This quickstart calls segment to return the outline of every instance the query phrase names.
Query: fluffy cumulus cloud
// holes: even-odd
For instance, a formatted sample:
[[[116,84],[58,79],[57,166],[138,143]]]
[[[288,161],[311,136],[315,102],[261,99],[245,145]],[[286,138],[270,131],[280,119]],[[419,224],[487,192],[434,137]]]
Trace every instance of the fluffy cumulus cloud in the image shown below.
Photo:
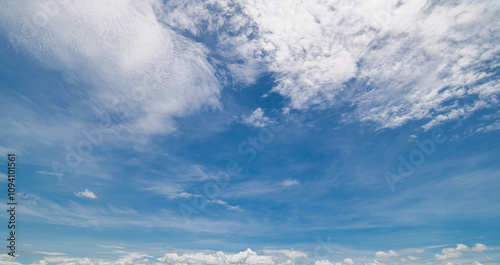
[[[205,253],[187,254],[179,255],[175,253],[167,254],[163,257],[158,260],[167,264],[276,264],[272,257],[268,256],[260,256],[255,252],[250,249],[245,250],[236,254],[226,254],[220,251],[214,254],[203,254]]]
[[[476,243],[473,248],[469,248],[469,247],[463,244],[457,244],[457,248],[445,248],[442,250],[442,254],[435,254],[435,259],[438,260],[444,260],[458,258],[462,256],[463,252],[471,252],[469,251],[478,252],[482,252],[488,250],[493,250],[493,248],[488,247],[485,245],[480,243]]]
[[[169,253],[160,258],[155,258],[149,255],[141,253],[127,253],[116,259],[112,260],[104,259],[57,256],[45,257],[44,259],[36,261],[32,264],[50,264],[54,263],[61,264],[76,264],[80,265],[87,264],[102,264],[117,265],[140,264],[190,265],[211,264],[223,265],[226,264],[243,264],[254,265],[279,264],[278,260],[273,257],[258,255],[250,249],[246,249],[248,250],[237,253],[225,253],[220,251],[215,253],[208,254],[204,253],[185,254]]]
[[[222,265],[236,264],[253,265],[289,265],[300,264],[329,265],[352,265],[357,264],[350,258],[346,258],[342,261],[320,260],[311,259],[305,252],[291,249],[264,249],[261,254],[249,249],[236,253],[225,252],[221,251],[215,252],[172,252],[157,256],[159,254],[148,254],[128,251],[122,247],[112,246],[99,246],[108,250],[113,250],[118,256],[113,259],[81,258],[68,256],[63,253],[37,252],[32,253],[46,257],[35,262],[32,264],[106,264],[113,265],[124,264],[193,265],[207,264]],[[441,256],[446,256],[446,258],[437,258],[439,264],[471,264],[474,259],[456,259],[454,263],[447,261],[447,259],[460,258],[463,252],[473,253],[482,250],[492,250],[494,249],[478,243],[476,250],[469,248],[465,245],[458,243],[456,248],[443,248]],[[366,265],[378,265],[389,264],[388,259],[395,258],[399,256],[396,252],[392,251],[386,252],[379,251],[378,260],[373,260],[373,262],[362,262]],[[411,262],[420,259],[409,255],[409,261],[405,259],[398,259],[397,264],[400,260],[405,263],[417,264]],[[5,259],[8,255],[0,255],[0,263]],[[474,264],[482,264],[476,261]],[[361,259],[366,261],[366,257]],[[16,263],[6,263],[9,264],[18,264]]]
[[[85,190],[80,192],[76,192],[75,195],[78,197],[83,197],[93,199],[97,199],[97,197],[93,192],[88,190],[89,189],[85,189]]]
[[[344,263],[348,265],[353,265],[354,263],[352,259],[350,258],[346,258],[345,260],[344,258]]]
[[[488,250],[493,250],[493,248],[488,247],[485,245],[480,243],[476,243],[472,249],[472,251],[478,252],[482,252]]]
[[[381,251],[377,251],[375,255],[378,258],[384,258],[397,257],[400,255],[398,254],[394,251],[393,250],[389,250],[389,252],[385,253],[387,252]]]
[[[458,258],[462,256],[462,252],[459,251],[455,248],[445,248],[442,250],[442,254],[435,254],[435,259],[438,260],[444,260],[449,259]]]
[[[119,116],[127,128],[144,134],[167,133],[175,129],[173,121],[174,117],[185,115],[204,106],[219,107],[218,99],[221,87],[215,75],[215,71],[207,59],[207,48],[176,33],[158,21],[156,10],[159,2],[152,0],[137,2],[125,2],[116,0],[96,1],[52,1],[28,1],[4,2],[0,11],[0,29],[5,32],[14,48],[31,56],[50,68],[61,71],[69,82],[82,82],[93,88],[88,94],[90,105],[98,106],[97,114],[104,112],[112,116]]]

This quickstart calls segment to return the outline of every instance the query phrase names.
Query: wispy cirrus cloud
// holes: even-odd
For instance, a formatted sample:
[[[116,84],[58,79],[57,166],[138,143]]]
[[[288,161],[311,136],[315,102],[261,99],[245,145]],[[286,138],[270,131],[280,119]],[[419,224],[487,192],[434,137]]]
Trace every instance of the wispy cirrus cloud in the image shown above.
[[[149,1],[138,3],[124,3],[110,0],[105,2],[52,1],[41,5],[35,2],[25,1],[5,3],[0,14],[3,30],[9,32],[8,37],[11,42],[19,51],[30,55],[44,65],[63,73],[77,82],[87,83],[92,89],[83,94],[97,116],[103,112],[113,115],[121,115],[123,124],[135,133],[144,134],[168,133],[176,129],[172,118],[185,115],[204,106],[219,108],[218,100],[221,87],[215,76],[215,71],[207,60],[207,49],[201,45],[181,36],[158,22],[155,12],[159,2]]]
[[[260,108],[258,108],[252,112],[249,116],[245,116],[242,120],[243,123],[249,126],[259,127],[261,128],[266,127],[270,122],[271,124],[271,119],[268,117],[266,117],[264,111]]]
[[[258,62],[266,66],[261,68],[263,72],[273,72],[277,85],[272,89],[290,100],[290,106],[296,109],[324,108],[348,103],[355,106],[354,114],[346,116],[346,121],[355,120],[373,122],[380,128],[397,128],[410,121],[425,120],[429,122],[422,128],[427,129],[453,119],[464,118],[481,109],[498,107],[499,82],[495,79],[498,51],[495,36],[499,29],[493,21],[500,7],[497,3],[464,0],[452,3],[434,3],[418,1],[387,1],[365,2],[356,0],[348,1],[290,1],[285,4],[275,1],[252,0],[205,2],[191,0],[189,7],[177,1],[170,1],[164,8],[165,16],[161,18],[174,27],[198,36],[210,35],[199,29],[205,25],[210,33],[218,36],[220,53],[229,59],[237,57],[240,61],[233,74],[241,75],[245,68],[251,73]],[[465,98],[472,99],[468,104],[455,104]]]

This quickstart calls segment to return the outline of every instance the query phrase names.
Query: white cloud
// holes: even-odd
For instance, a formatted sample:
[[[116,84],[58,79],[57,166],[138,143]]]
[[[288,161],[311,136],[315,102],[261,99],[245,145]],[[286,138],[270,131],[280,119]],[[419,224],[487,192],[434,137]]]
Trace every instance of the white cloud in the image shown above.
[[[169,199],[186,198],[201,196],[197,194],[192,194],[184,191],[181,187],[180,185],[173,183],[168,182],[166,183],[158,183],[148,184],[148,186],[143,188],[142,189],[146,191],[150,191],[153,193],[167,196]]]
[[[354,265],[354,263],[352,259],[350,258],[345,258],[344,261],[345,264],[350,265]]]
[[[6,182],[8,180],[8,176],[6,174],[0,173],[0,182]]]
[[[216,253],[212,254],[206,254],[202,253],[177,255],[177,253],[171,253],[167,254],[163,257],[158,259],[158,261],[167,263],[168,264],[188,264],[186,265],[195,264],[232,264],[236,263],[243,264],[260,264],[264,265],[269,264],[276,264],[272,257],[268,256],[260,256],[256,253],[250,249],[245,250],[236,254],[227,254],[220,251]]]
[[[62,256],[66,255],[65,253],[51,252],[33,252],[36,254],[48,256]]]
[[[402,252],[415,253],[422,253],[429,249],[440,248],[440,247],[449,246],[447,245],[433,245],[435,246],[430,246],[415,248],[409,248],[401,250]]]
[[[275,250],[267,249],[266,249],[262,251],[267,254],[279,254],[284,255],[294,260],[298,258],[307,258],[307,254],[301,251],[292,250],[286,249]]]
[[[54,172],[40,171],[36,171],[36,173],[44,175],[59,176],[60,176],[62,175]]]
[[[243,123],[250,126],[259,127],[265,127],[270,123],[270,119],[269,117],[265,117],[264,112],[261,108],[257,108],[252,114],[243,118]]]
[[[75,195],[78,197],[83,197],[93,199],[97,199],[97,197],[93,192],[88,190],[89,189],[85,189],[85,190],[80,192],[76,192]]]
[[[327,260],[320,260],[322,261],[317,261],[313,264],[316,265],[342,265],[339,263],[334,263]]]
[[[262,254],[258,254],[250,249],[237,253],[233,253],[220,251],[184,252],[172,252],[166,253],[160,256],[151,256],[145,253],[129,252],[120,248],[117,252],[122,256],[106,259],[84,258],[61,256],[53,256],[58,253],[47,253],[47,257],[35,264],[57,263],[80,264],[108,264],[112,265],[125,264],[166,264],[170,265],[174,264],[193,265],[205,264],[222,265],[236,264],[249,265],[294,265],[297,259],[306,259],[312,264],[307,254],[301,251],[285,249],[264,249]],[[314,261],[314,265],[353,265],[355,264],[351,258],[346,258],[341,262],[336,262],[328,260],[318,260]],[[366,262],[365,265],[382,265],[386,263],[377,260],[371,262]],[[455,264],[471,264],[472,260],[464,259],[466,260],[457,260]],[[458,249],[466,249],[458,243],[457,248],[447,248],[459,253]],[[453,263],[447,261],[446,265],[453,264]],[[402,259],[398,261],[406,261],[406,259]],[[482,264],[476,261],[474,264]],[[111,246],[105,248],[116,248]],[[45,252],[38,252],[39,255]],[[3,259],[0,254],[0,261]],[[409,260],[417,260],[411,258]]]
[[[456,250],[459,251],[463,252],[470,251],[470,249],[468,248],[469,247],[463,244],[457,244]]]
[[[472,249],[472,251],[478,252],[482,252],[488,250],[493,250],[493,249],[488,247],[485,245],[480,243],[476,243]]]
[[[400,255],[398,254],[394,251],[393,250],[389,250],[389,252],[387,253],[383,251],[377,251],[375,255],[378,258],[382,258],[397,257]]]
[[[127,128],[139,134],[168,133],[176,128],[172,118],[186,115],[205,106],[219,107],[218,99],[221,87],[215,75],[215,71],[207,60],[207,49],[201,45],[181,36],[159,22],[155,11],[160,3],[155,0],[136,2],[125,2],[117,0],[97,1],[53,1],[42,2],[20,1],[8,3],[0,11],[1,28],[6,31],[13,46],[37,59],[44,65],[62,72],[69,79],[85,82],[94,88],[85,95],[89,98],[90,109],[97,105],[96,114],[104,112],[119,115],[122,120],[119,128]]]
[[[492,250],[492,248],[488,248],[486,245],[480,243],[476,243],[472,249],[467,246],[463,244],[457,244],[457,248],[445,248],[442,250],[442,254],[435,254],[435,259],[439,260],[443,260],[455,258],[458,258],[462,256],[462,252],[470,252],[468,251],[482,252],[486,250]]]
[[[134,264],[136,260],[142,261],[141,260],[141,259],[148,258],[153,258],[153,256],[150,256],[146,254],[138,253],[128,253],[120,258],[116,263],[121,264]]]
[[[45,265],[48,263],[44,260],[40,260],[36,261],[30,264],[33,265]]]
[[[459,251],[455,248],[445,248],[442,250],[442,254],[435,254],[435,259],[438,260],[444,260],[449,259],[458,258],[462,256],[462,252]]]
[[[477,132],[487,132],[491,131],[498,130],[500,129],[500,120],[497,120],[492,124],[482,127],[477,128],[476,131]]]
[[[295,185],[299,185],[301,183],[297,180],[292,179],[288,179],[283,181],[282,180],[281,185],[282,185],[286,187],[295,186]]]
[[[417,260],[421,258],[419,257],[417,257],[409,255],[408,258],[411,260]]]
[[[8,153],[13,153],[17,153],[12,151],[14,150],[12,148],[8,148],[1,146],[0,147],[0,156],[3,157],[7,156]]]
[[[201,252],[190,254],[168,253],[152,262],[154,257],[141,253],[129,253],[115,260],[106,259],[67,257],[46,257],[35,264],[47,264],[43,262],[55,263],[76,264],[108,264],[112,265],[125,264],[161,264],[170,265],[174,264],[193,265],[207,264],[220,265],[238,264],[253,265],[273,265],[284,264],[293,265],[294,261],[288,260],[284,263],[280,263],[278,258],[273,256],[259,255],[250,249],[246,249],[248,250],[237,253],[226,253],[221,251],[208,253]]]
[[[267,66],[261,70],[273,72],[277,83],[274,91],[290,99],[290,106],[297,109],[306,109],[316,106],[328,106],[349,101],[357,107],[352,117],[359,120],[376,122],[379,127],[395,128],[412,120],[431,119],[424,128],[428,129],[451,119],[463,118],[480,109],[498,105],[499,81],[486,81],[497,63],[495,56],[500,49],[496,44],[498,29],[494,23],[500,4],[495,2],[464,0],[452,3],[446,2],[432,3],[418,0],[400,1],[385,0],[370,2],[358,0],[346,1],[287,1],[251,0],[204,2],[191,0],[189,5],[184,5],[184,1],[170,1],[164,19],[174,26],[197,35],[203,35],[200,25],[208,25],[208,30],[218,34],[220,53],[228,59],[244,61],[230,66],[235,76],[244,76],[247,84],[255,73],[255,66],[260,62]],[[473,96],[479,98],[466,105],[456,104],[456,100]]]
[[[487,72],[497,64],[495,55],[500,51],[495,39],[498,29],[493,22],[500,4],[496,2],[464,0],[453,2],[428,3],[416,0],[400,2],[389,0],[370,2],[358,0],[347,1],[295,0],[285,2],[262,0],[208,1],[197,0],[160,2],[153,0],[137,3],[121,2],[117,0],[97,1],[69,1],[64,5],[54,0],[52,9],[27,1],[12,2],[0,12],[0,21],[14,45],[51,67],[90,83],[100,88],[88,94],[93,103],[109,106],[103,111],[122,114],[124,126],[139,133],[165,133],[175,130],[174,118],[188,114],[205,106],[218,107],[221,83],[208,59],[210,53],[221,55],[228,71],[239,82],[250,85],[264,70],[274,73],[276,84],[273,90],[290,100],[290,107],[297,109],[329,106],[347,102],[357,107],[345,121],[354,119],[375,122],[380,127],[396,128],[411,120],[428,119],[425,130],[452,119],[463,118],[478,110],[498,105],[499,81],[485,79],[493,75]],[[217,43],[212,51],[169,28],[199,36],[216,37]],[[43,26],[37,26],[31,19],[42,11],[47,15],[46,21],[38,17]],[[478,97],[469,104],[456,104],[456,99]],[[256,118],[252,126],[262,127],[269,120]],[[486,124],[483,130],[493,130],[499,127]]]
[[[226,209],[236,211],[242,211],[242,210],[239,206],[239,205],[234,206],[229,204],[228,202],[216,199],[212,199],[207,201],[208,203],[217,204],[224,206]]]
[[[116,246],[111,246],[101,245],[97,245],[100,247],[108,249],[124,249],[124,247]]]
[[[385,263],[380,262],[376,260],[373,261],[375,262],[365,263],[367,265],[385,265]]]
[[[477,261],[476,261],[472,264],[475,265],[483,265],[483,264]]]

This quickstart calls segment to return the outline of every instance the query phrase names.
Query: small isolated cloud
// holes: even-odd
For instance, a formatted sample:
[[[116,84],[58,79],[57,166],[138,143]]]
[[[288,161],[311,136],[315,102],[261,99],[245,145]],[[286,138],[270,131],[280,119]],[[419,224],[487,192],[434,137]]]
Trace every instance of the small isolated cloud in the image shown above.
[[[270,123],[270,118],[264,116],[264,112],[261,108],[257,108],[252,114],[248,116],[243,118],[243,123],[249,126],[260,127],[260,128],[265,127]]]
[[[456,250],[459,251],[463,252],[467,251],[471,251],[470,250],[466,245],[462,244],[457,244]]]
[[[492,248],[490,248],[485,245],[480,243],[476,243],[472,249],[472,251],[478,252],[482,252],[488,250],[492,250]]]
[[[221,200],[214,199],[212,200],[206,201],[209,203],[218,204],[223,206],[227,208],[225,209],[237,211],[242,211],[238,205],[234,206],[233,206],[226,202]]]
[[[300,182],[296,180],[292,179],[288,179],[286,180],[282,182],[281,181],[281,185],[287,187],[294,186],[300,184]]]
[[[36,173],[44,175],[60,176],[62,176],[62,174],[53,172],[41,171],[36,171]]]
[[[376,252],[375,256],[378,258],[382,258],[397,257],[400,255],[398,254],[392,250],[388,250],[390,251],[387,253],[383,251],[380,251]]]
[[[476,261],[472,264],[475,265],[483,265],[483,264],[477,261]]]
[[[88,190],[89,189],[85,189],[85,190],[80,192],[76,192],[75,195],[78,197],[83,197],[93,199],[97,199],[97,197],[93,192]]]
[[[411,260],[418,260],[421,258],[419,257],[409,255],[408,258]]]

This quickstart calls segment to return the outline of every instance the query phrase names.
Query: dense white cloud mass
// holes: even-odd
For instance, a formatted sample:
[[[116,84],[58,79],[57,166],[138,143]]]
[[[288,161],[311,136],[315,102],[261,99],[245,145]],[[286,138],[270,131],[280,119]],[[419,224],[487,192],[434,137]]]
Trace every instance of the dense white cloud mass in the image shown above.
[[[86,81],[95,88],[89,95],[91,102],[99,106],[106,106],[105,112],[122,116],[126,125],[136,132],[151,133],[164,133],[174,130],[173,117],[185,115],[204,106],[219,107],[218,99],[221,86],[214,75],[215,71],[207,60],[207,48],[181,36],[158,22],[155,12],[158,3],[154,0],[135,2],[113,0],[101,1],[53,1],[31,1],[3,2],[0,11],[1,29],[9,33],[8,37],[14,47],[29,54],[51,68],[62,71],[68,78],[79,82]]]
[[[499,82],[492,77],[498,64],[497,56],[499,49],[495,41],[499,28],[495,18],[500,4],[489,1],[460,1],[435,3],[428,1],[409,0],[405,1],[384,0],[374,1],[327,1],[323,0],[307,1],[228,0],[224,1],[190,1],[187,5],[172,1],[165,7],[166,15],[165,21],[177,28],[195,35],[203,35],[202,25],[216,34],[223,54],[230,60],[236,57],[245,62],[229,67],[232,74],[245,77],[247,84],[250,76],[257,77],[255,66],[262,62],[266,67],[262,69],[272,71],[277,81],[274,91],[290,99],[290,105],[297,109],[305,109],[316,106],[326,106],[347,102],[356,106],[355,114],[350,118],[375,122],[381,127],[398,127],[411,120],[431,119],[423,128],[430,128],[451,119],[466,117],[479,109],[498,105]],[[467,104],[454,104],[465,97],[476,97]]]
[[[201,253],[191,254],[185,254],[180,256],[176,253],[170,254],[166,254],[164,257],[159,259],[160,262],[165,262],[168,264],[264,264],[276,264],[272,257],[268,256],[260,256],[249,248],[245,251],[234,254],[226,254],[220,251],[214,254],[205,254]]]
[[[128,251],[121,247],[111,246],[99,246],[105,249],[117,249],[113,252],[120,255],[114,259],[83,258],[66,256],[64,253],[50,253],[38,252],[32,254],[44,254],[45,258],[34,262],[33,264],[50,264],[54,263],[61,264],[106,264],[110,265],[127,264],[188,265],[203,265],[207,264],[220,265],[238,264],[245,265],[287,265],[303,264],[326,265],[352,265],[356,264],[375,265],[399,263],[398,254],[392,251],[376,257],[382,260],[374,260],[370,262],[365,258],[360,259],[365,261],[362,263],[356,263],[350,258],[345,258],[343,262],[339,262],[328,260],[315,260],[303,251],[284,249],[266,249],[262,250],[263,254],[258,254],[250,249],[237,253],[221,252],[200,252],[194,253],[185,252],[181,253],[175,252],[170,252],[158,257],[142,253]],[[444,264],[438,261],[460,257],[464,251],[473,253],[478,250],[469,249],[466,245],[458,244],[456,248],[444,248],[442,252],[448,257],[444,258],[437,258],[442,255],[436,256],[437,263]],[[406,264],[419,264],[422,262],[413,262],[421,258],[410,257],[410,261],[401,259]],[[474,259],[467,261],[467,259],[457,259],[455,264],[471,264]],[[482,249],[489,250],[494,249],[479,243],[475,246],[483,246]],[[7,255],[0,255],[0,263],[8,259]],[[474,264],[482,264],[476,261]],[[5,263],[8,264],[19,264],[17,263]]]
[[[13,44],[46,64],[71,76],[87,80],[99,88],[93,100],[106,102],[111,112],[121,113],[126,118],[128,126],[146,133],[162,133],[174,130],[173,117],[185,115],[204,106],[219,106],[218,98],[222,85],[207,58],[214,54],[222,56],[227,70],[238,83],[251,84],[265,71],[273,72],[277,83],[273,90],[289,99],[291,107],[298,109],[333,105],[346,102],[357,107],[346,119],[376,122],[379,127],[398,127],[411,120],[430,119],[424,128],[428,129],[448,120],[467,116],[479,109],[498,105],[499,82],[493,76],[498,65],[498,47],[495,40],[499,30],[496,14],[500,8],[497,2],[467,0],[437,3],[414,0],[399,1],[391,0],[367,1],[353,0],[274,1],[262,0],[187,1],[173,0],[163,4],[152,0],[143,2],[99,1],[51,1],[40,4],[29,1],[5,2],[0,15],[3,29],[13,32],[9,37]],[[191,40],[190,36],[200,36],[218,44],[210,50]],[[455,104],[466,97],[475,97],[467,104]],[[499,129],[491,125],[487,130]]]
[[[243,3],[245,13],[255,21],[259,28],[259,49],[265,54],[264,58],[270,65],[270,69],[277,73],[279,84],[274,90],[291,99],[293,108],[303,108],[330,102],[339,102],[334,98],[340,94],[357,105],[356,115],[362,120],[372,120],[384,127],[397,127],[409,120],[431,117],[431,111],[439,115],[428,127],[435,125],[444,120],[465,116],[476,109],[498,103],[496,96],[500,90],[498,80],[476,84],[488,76],[487,70],[496,66],[495,59],[499,51],[495,41],[499,26],[493,22],[500,5],[489,2],[477,3],[469,1],[439,5],[423,1],[386,1],[368,2],[354,1],[347,3],[332,1],[292,1],[287,5],[272,1],[249,1]],[[444,103],[468,95],[474,95],[480,98],[469,105],[460,107],[443,105]],[[365,91],[356,91],[357,87],[348,86],[344,83],[352,78],[356,78]]]

